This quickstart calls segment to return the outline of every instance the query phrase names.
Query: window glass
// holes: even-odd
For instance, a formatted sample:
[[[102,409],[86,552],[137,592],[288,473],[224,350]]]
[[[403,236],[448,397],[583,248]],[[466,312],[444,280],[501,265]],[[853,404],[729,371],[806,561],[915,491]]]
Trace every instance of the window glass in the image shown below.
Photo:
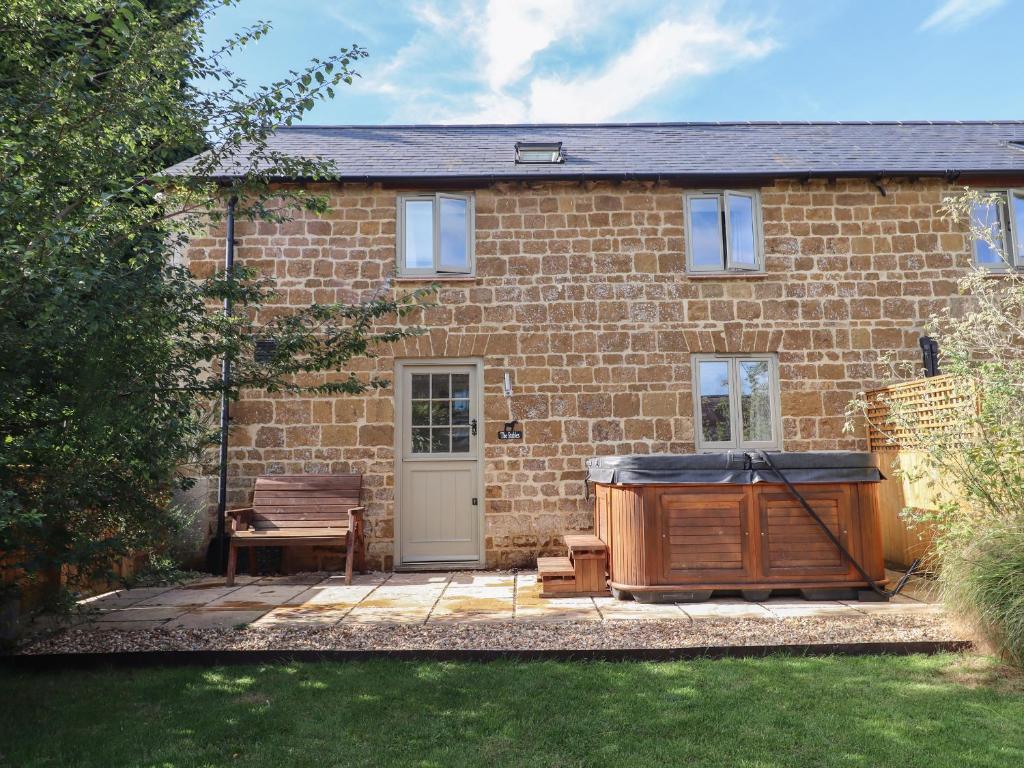
[[[411,450],[413,454],[470,453],[470,394],[468,374],[429,373],[411,373],[411,413],[410,426]]]
[[[410,269],[423,269],[430,270],[434,269],[433,236],[433,200],[424,200],[412,199],[405,201],[404,226],[404,240],[405,268]]]
[[[1010,231],[1014,242],[1013,251],[1019,266],[1024,260],[1024,234],[1022,234],[1022,227],[1024,227],[1024,192],[1015,192],[1012,196],[1013,220],[1014,228]]]
[[[727,194],[730,237],[728,245],[728,255],[729,263],[754,269],[757,265],[757,251],[755,226],[754,203],[753,198],[747,195]]]
[[[441,269],[468,271],[469,263],[467,244],[467,214],[468,202],[464,199],[445,197],[439,198],[440,210],[440,263]]]
[[[690,230],[688,234],[692,241],[691,249],[692,267],[696,269],[724,269],[722,254],[722,225],[718,198],[710,197],[695,197],[690,200]]]
[[[698,355],[694,358],[695,433],[698,450],[713,450],[771,448],[781,447],[781,428],[778,411],[778,373],[774,358],[767,355]]]
[[[727,442],[732,440],[729,376],[729,362],[724,360],[700,361],[699,379],[700,387],[699,397],[700,403],[700,419],[703,438],[705,442]]]
[[[770,366],[767,360],[744,360],[739,362],[739,380],[741,404],[742,436],[744,441],[757,442],[765,442],[772,441],[772,415],[770,385]]]
[[[1001,237],[1001,228],[999,212],[999,205],[994,203],[975,203],[972,209],[972,227],[987,229],[992,233],[993,242],[999,245]],[[1001,266],[1006,264],[997,250],[984,240],[979,239],[974,241],[976,263],[982,266]]]

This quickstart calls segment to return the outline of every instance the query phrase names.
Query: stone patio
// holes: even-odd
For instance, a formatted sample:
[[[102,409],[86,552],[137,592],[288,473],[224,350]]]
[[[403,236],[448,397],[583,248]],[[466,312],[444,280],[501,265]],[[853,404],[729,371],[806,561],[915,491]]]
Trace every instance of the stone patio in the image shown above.
[[[729,620],[780,620],[811,617],[848,618],[942,615],[930,582],[915,577],[900,596],[888,603],[848,601],[807,601],[797,597],[775,597],[759,603],[725,596],[701,603],[671,604],[643,604],[606,597],[540,599],[535,572],[473,572],[433,573],[373,573],[354,576],[353,585],[345,585],[340,574],[312,574],[258,578],[239,576],[234,587],[225,587],[223,578],[205,578],[183,586],[123,590],[83,600],[75,622],[80,629],[123,630],[230,628],[249,626],[260,628],[317,627],[368,625],[440,626],[506,622],[522,623],[676,621],[683,623]],[[889,573],[893,583],[900,574]]]

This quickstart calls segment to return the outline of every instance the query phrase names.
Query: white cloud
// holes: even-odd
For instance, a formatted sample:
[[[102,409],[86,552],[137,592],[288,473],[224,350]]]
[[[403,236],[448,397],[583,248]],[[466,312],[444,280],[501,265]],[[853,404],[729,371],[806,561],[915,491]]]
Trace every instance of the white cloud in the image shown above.
[[[754,39],[750,24],[727,25],[721,23],[709,14],[702,14],[686,21],[665,21],[638,37],[629,49],[615,58],[597,76],[581,76],[572,78],[538,77],[530,86],[530,119],[538,121],[604,121],[626,112],[667,87],[727,69],[741,62],[762,58],[776,47],[770,38]]]
[[[489,0],[480,29],[479,42],[484,58],[484,70],[489,88],[499,91],[527,74],[534,56],[582,25],[586,17],[582,2],[575,0]]]
[[[443,5],[424,0],[413,8],[418,27],[410,40],[388,60],[366,71],[367,88],[394,101],[393,119],[420,122],[508,123],[520,122],[599,122],[621,117],[666,89],[686,87],[696,80],[769,55],[778,45],[767,32],[768,21],[751,17],[724,19],[718,1],[661,12],[661,3],[632,0],[606,0],[599,12],[582,0],[462,0]]]
[[[985,14],[1004,4],[1006,0],[945,0],[921,25],[920,29],[940,28],[954,29],[964,26]]]

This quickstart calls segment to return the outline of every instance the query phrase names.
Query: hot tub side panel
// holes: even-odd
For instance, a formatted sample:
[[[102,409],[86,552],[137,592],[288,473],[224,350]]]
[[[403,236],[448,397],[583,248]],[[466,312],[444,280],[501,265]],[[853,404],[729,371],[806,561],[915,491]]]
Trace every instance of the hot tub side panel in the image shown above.
[[[650,502],[655,512],[655,529],[658,567],[653,575],[657,584],[727,584],[747,582],[754,577],[755,565],[750,539],[750,486],[726,485],[672,486],[650,488]]]
[[[598,485],[596,508],[605,512],[607,522],[602,538],[608,546],[609,573],[613,582],[617,581],[635,586],[646,586],[652,584],[649,571],[656,554],[653,544],[653,506],[645,503],[645,495],[652,489],[638,486],[620,486]]]
[[[775,484],[731,485],[597,486],[595,511],[598,534],[608,546],[610,582],[619,589],[639,591],[663,589],[670,586],[711,589],[864,586],[866,582],[783,486]],[[800,484],[799,490],[830,529],[876,581],[885,580],[875,483]]]

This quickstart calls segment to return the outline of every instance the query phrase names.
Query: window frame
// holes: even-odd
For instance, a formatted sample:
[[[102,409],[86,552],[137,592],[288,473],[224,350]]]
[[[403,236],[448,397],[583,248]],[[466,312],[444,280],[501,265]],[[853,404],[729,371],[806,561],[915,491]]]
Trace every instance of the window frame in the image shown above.
[[[396,251],[397,273],[400,277],[436,277],[443,278],[475,276],[475,195],[471,193],[439,192],[411,192],[398,194],[396,204],[397,211],[396,222]],[[429,268],[411,268],[406,265],[406,204],[411,201],[430,201],[432,205],[432,238],[433,266]],[[441,199],[457,200],[466,202],[466,269],[444,264],[441,252]]]
[[[1024,241],[1019,234],[1024,223],[1018,220],[1016,209],[1013,203],[1015,198],[1024,201],[1024,188],[1001,188],[984,190],[984,194],[1001,195],[1002,199],[997,204],[999,234],[1003,251],[1004,261],[997,265],[982,263],[979,259],[979,247],[980,240],[971,236],[970,241],[972,267],[994,273],[1005,273],[1024,270]],[[971,215],[971,226],[974,226],[972,210]]]
[[[691,387],[694,421],[694,438],[695,448],[698,453],[709,453],[733,450],[781,450],[783,445],[778,359],[776,353],[721,353],[705,353],[691,355]],[[743,429],[739,374],[740,362],[768,362],[770,387],[769,394],[770,415],[773,437],[772,441],[746,441],[742,439]],[[729,441],[708,441],[704,439],[700,393],[700,362],[722,362],[729,362],[729,384],[730,428],[733,439]]]
[[[685,192],[683,202],[686,273],[703,275],[716,274],[722,275],[760,273],[765,272],[764,245],[764,231],[760,191],[756,189],[700,189]],[[700,199],[717,199],[720,219],[721,239],[719,250],[722,266],[709,267],[696,265],[694,258],[694,241],[691,222],[692,201]],[[754,233],[755,264],[751,265],[735,262],[731,256],[730,247],[732,227],[728,206],[730,196],[751,199]]]

